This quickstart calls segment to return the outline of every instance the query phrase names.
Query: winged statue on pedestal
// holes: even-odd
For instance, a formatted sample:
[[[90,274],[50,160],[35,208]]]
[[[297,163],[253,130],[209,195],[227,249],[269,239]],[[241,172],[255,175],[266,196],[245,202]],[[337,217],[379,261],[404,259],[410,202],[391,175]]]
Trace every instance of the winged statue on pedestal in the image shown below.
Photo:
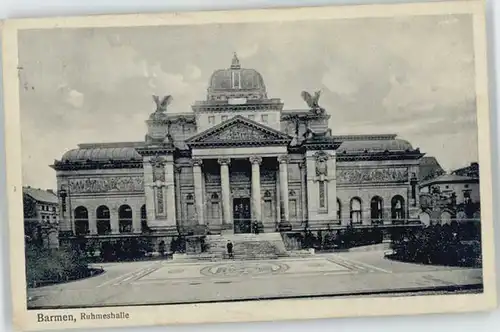
[[[301,95],[304,100],[311,109],[313,111],[317,114],[321,114],[325,112],[325,109],[320,106],[319,104],[319,100],[321,93],[321,91],[316,91],[313,97],[309,92],[305,91],[304,90],[301,94]]]
[[[157,106],[156,112],[165,112],[167,111],[167,107],[172,101],[172,96],[170,95],[164,96],[160,101],[160,97],[156,95],[152,95],[154,102],[155,100],[156,108]]]

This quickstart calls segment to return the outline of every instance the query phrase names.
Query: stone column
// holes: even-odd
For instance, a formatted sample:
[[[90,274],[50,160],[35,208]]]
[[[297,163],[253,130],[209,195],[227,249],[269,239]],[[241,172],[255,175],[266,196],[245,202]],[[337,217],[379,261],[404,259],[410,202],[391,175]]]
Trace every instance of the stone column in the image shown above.
[[[133,233],[137,233],[137,234],[142,232],[141,225],[141,205],[143,204],[136,204],[138,205],[132,207],[132,213],[133,211],[132,220],[132,229]]]
[[[231,197],[230,189],[229,166],[230,162],[230,158],[219,158],[218,163],[220,164],[221,184],[222,202],[222,206],[223,224],[231,224],[232,222],[230,197]]]
[[[205,215],[203,191],[203,183],[201,166],[203,161],[200,159],[193,159],[193,170],[194,184],[195,202],[198,225],[199,224],[201,225],[205,223]]]
[[[165,202],[166,200],[167,225],[166,225],[169,229],[174,230],[176,229],[176,208],[175,189],[174,170],[174,166],[172,162],[167,162],[165,166],[165,175],[166,197]]]
[[[262,221],[262,211],[261,194],[260,171],[260,166],[262,162],[262,158],[258,156],[253,156],[249,158],[252,165],[251,185],[252,207],[252,220]]]
[[[288,187],[288,156],[284,155],[278,157],[279,164],[280,182],[280,189],[281,207],[283,210],[282,214],[284,221],[289,221],[289,210]]]

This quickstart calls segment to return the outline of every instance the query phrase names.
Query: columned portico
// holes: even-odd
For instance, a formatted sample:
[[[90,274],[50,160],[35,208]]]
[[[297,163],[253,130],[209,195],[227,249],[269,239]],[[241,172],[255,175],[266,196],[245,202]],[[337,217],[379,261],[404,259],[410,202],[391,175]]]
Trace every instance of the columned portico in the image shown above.
[[[229,170],[230,158],[219,158],[218,161],[220,165],[221,183],[222,202],[223,222],[225,224],[232,224],[231,205],[231,194],[230,189]]]
[[[249,158],[252,165],[252,173],[251,177],[252,185],[251,191],[252,199],[252,216],[253,220],[261,221],[262,219],[261,193],[260,172],[260,166],[262,162],[262,158],[259,156],[253,156]]]

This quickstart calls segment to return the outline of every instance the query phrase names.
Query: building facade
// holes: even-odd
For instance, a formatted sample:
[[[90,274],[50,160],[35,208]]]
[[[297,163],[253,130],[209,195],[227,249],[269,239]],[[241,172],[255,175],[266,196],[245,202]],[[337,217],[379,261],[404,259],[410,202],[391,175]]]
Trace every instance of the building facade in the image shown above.
[[[340,228],[350,225],[357,227],[419,221],[419,164],[423,154],[409,143],[392,134],[337,136],[327,127],[331,115],[318,104],[319,94],[301,93],[308,107],[303,109],[285,109],[282,99],[268,97],[262,74],[253,69],[242,68],[236,54],[229,68],[216,70],[210,78],[206,99],[194,102],[191,112],[174,114],[167,110],[171,97],[155,98],[157,108],[147,119],[147,134],[142,142],[82,144],[66,153],[51,166],[56,170],[61,210],[61,230],[67,234],[104,237],[120,237],[144,234],[169,236],[207,231],[211,233],[249,233],[257,227],[264,231]]]
[[[28,187],[23,187],[24,226],[25,234],[28,241],[36,241],[45,248],[59,248],[58,234],[59,230],[59,203],[57,195],[51,190],[46,190]]]

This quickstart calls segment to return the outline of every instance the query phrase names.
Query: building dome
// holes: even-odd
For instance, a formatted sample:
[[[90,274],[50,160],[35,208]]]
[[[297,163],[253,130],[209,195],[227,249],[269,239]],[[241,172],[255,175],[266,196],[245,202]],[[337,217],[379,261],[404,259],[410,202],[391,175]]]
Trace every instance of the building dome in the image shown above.
[[[70,150],[63,155],[61,159],[62,162],[83,162],[87,161],[100,162],[104,162],[112,160],[117,161],[138,161],[142,160],[142,158],[133,147],[121,147],[117,148],[105,147],[101,147],[97,148],[82,148],[74,149]]]
[[[383,152],[387,151],[390,152],[399,152],[412,151],[413,149],[412,145],[408,141],[400,139],[393,139],[387,140],[347,140],[343,142],[340,146],[337,151],[339,153],[364,153],[368,152],[372,153]]]
[[[254,69],[241,68],[239,60],[236,54],[234,54],[230,68],[216,70],[212,75],[209,82],[208,93],[207,99],[214,101],[224,101],[233,98],[262,99],[267,98],[265,85],[261,74]]]

